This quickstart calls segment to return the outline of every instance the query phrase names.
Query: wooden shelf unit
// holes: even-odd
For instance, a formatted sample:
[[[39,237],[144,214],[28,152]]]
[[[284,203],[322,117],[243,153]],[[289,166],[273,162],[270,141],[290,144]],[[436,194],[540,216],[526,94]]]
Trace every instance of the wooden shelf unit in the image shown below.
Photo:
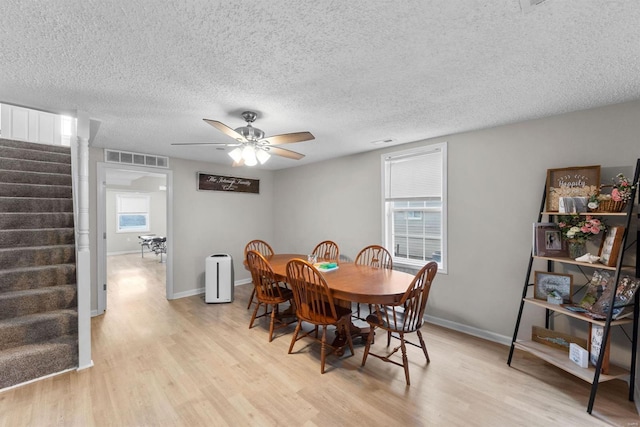
[[[571,311],[560,305],[549,303],[543,300],[527,297],[529,287],[534,286],[531,282],[533,260],[547,260],[547,270],[552,271],[555,263],[572,265],[593,270],[607,270],[615,273],[614,286],[609,307],[614,306],[616,289],[623,273],[637,278],[640,270],[640,224],[638,224],[637,238],[635,244],[636,266],[626,266],[622,264],[625,253],[631,245],[627,246],[627,238],[634,211],[637,190],[633,189],[631,200],[626,206],[624,212],[587,212],[579,214],[603,217],[617,217],[625,222],[625,229],[616,266],[608,266],[598,263],[591,264],[568,258],[535,256],[531,255],[525,277],[523,291],[513,337],[507,363],[511,366],[514,350],[518,349],[535,356],[591,384],[591,391],[587,409],[588,414],[592,412],[599,383],[616,379],[626,380],[629,385],[629,400],[633,402],[638,341],[638,321],[640,317],[640,291],[636,292],[632,316],[614,320],[610,309],[606,319],[598,320],[581,313]],[[547,323],[551,313],[555,313],[604,327],[603,342],[607,342],[610,337],[611,327],[632,324],[634,329],[631,338],[631,358],[629,370],[610,364],[607,374],[601,372],[606,346],[602,344],[596,367],[590,364],[588,368],[582,368],[570,360],[568,353],[564,350],[530,340],[518,339],[518,332],[525,304],[545,308]],[[543,222],[542,217],[552,218],[569,214],[545,211],[547,190],[545,185],[537,222]],[[633,182],[638,183],[640,176],[640,159],[637,159]]]

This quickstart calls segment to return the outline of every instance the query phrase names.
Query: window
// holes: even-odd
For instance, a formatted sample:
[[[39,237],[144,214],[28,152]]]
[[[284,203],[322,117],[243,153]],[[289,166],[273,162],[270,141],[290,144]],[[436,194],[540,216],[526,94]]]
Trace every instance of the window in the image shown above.
[[[385,245],[392,253],[394,263],[421,268],[426,262],[437,261],[441,271],[446,273],[446,142],[401,152],[387,153],[382,156],[384,188],[384,233]]]
[[[150,196],[146,194],[131,193],[125,194],[116,194],[116,208],[117,232],[147,232],[150,230],[149,223],[149,216]]]

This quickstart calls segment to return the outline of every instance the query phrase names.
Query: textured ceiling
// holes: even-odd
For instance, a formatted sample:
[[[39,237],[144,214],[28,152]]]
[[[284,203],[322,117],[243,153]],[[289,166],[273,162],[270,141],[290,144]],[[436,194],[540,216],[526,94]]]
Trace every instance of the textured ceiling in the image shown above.
[[[229,138],[202,121],[202,117],[221,121],[234,129],[244,123],[239,113],[249,108],[260,113],[255,125],[268,135],[310,130],[317,140],[286,146],[308,156],[300,161],[272,158],[263,168],[279,169],[377,148],[370,141],[392,138],[397,144],[626,101],[640,99],[640,3],[636,0],[548,0],[524,13],[518,0],[376,1],[193,1],[2,0],[0,12],[0,102],[37,108],[54,112],[85,111],[101,125],[91,145],[230,164],[225,152],[210,146],[178,147],[169,145],[175,142],[232,142]]]

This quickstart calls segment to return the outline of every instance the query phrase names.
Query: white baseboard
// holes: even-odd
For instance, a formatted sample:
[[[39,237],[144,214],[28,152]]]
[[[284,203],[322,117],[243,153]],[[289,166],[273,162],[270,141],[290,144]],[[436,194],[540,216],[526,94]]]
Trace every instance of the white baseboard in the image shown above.
[[[490,341],[509,346],[511,345],[512,337],[508,337],[491,332],[455,322],[431,316],[425,315],[425,321],[430,323],[460,332]]]
[[[107,256],[120,255],[136,253],[140,254],[141,253],[140,250],[131,250],[127,251],[121,251],[111,252],[107,252]]]
[[[203,287],[204,288],[199,288],[186,291],[182,292],[174,293],[172,298],[169,299],[178,299],[192,296],[199,295],[205,293],[205,288]]]
[[[79,371],[90,368],[94,366],[93,360],[90,360],[90,363],[86,365],[82,366],[80,366],[75,370]]]
[[[169,299],[178,299],[198,295],[205,293],[205,287],[177,293],[174,293],[173,298]],[[234,282],[234,287],[242,285],[251,283],[252,281],[250,277],[249,279],[245,279]]]

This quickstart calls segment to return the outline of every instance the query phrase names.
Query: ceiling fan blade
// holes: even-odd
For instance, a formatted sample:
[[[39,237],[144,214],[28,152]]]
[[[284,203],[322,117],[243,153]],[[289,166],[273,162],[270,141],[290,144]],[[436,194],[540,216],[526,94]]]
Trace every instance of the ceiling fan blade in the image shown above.
[[[278,145],[312,140],[316,138],[309,132],[298,132],[296,133],[292,133],[276,135],[264,138],[263,137],[263,141],[268,141],[272,145]]]
[[[277,147],[272,146],[268,146],[268,147],[267,151],[271,154],[272,154],[288,158],[297,160],[301,159],[306,156],[302,154],[289,150]]]
[[[222,143],[202,142],[190,142],[188,143],[172,143],[169,145],[174,145],[178,146],[183,145],[181,146],[194,145],[205,145],[224,146],[228,146],[230,147],[242,145],[239,143]]]
[[[202,119],[207,123],[212,126],[234,139],[238,141],[245,142],[248,140],[231,128],[222,123],[218,121],[207,119]]]

